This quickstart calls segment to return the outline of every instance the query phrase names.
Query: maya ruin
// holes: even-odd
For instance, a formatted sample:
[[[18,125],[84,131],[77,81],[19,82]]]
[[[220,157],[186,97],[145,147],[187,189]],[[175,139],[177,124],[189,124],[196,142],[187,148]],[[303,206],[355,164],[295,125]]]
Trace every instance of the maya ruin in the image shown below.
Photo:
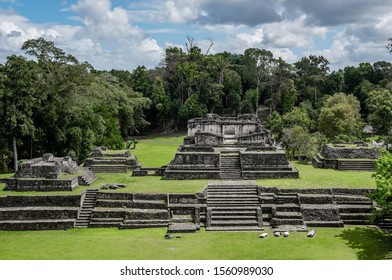
[[[168,232],[194,232],[203,227],[208,231],[260,231],[267,227],[271,227],[273,231],[307,231],[309,227],[342,227],[347,224],[361,225],[367,224],[374,204],[367,196],[371,189],[318,188],[314,189],[284,189],[273,187],[259,186],[254,180],[268,178],[298,178],[298,172],[289,162],[282,148],[274,146],[269,131],[265,129],[255,115],[245,115],[227,118],[213,114],[209,114],[204,118],[191,119],[188,123],[188,135],[165,170],[158,169],[154,176],[163,176],[167,180],[211,179],[202,192],[191,194],[175,194],[129,193],[112,190],[87,189],[80,195],[54,196],[0,196],[0,229],[7,230],[55,229],[78,227],[116,227],[120,229],[167,227]],[[13,177],[6,180],[7,190],[18,191],[39,191],[72,190],[79,185],[88,185],[95,180],[100,172],[113,173],[135,171],[136,175],[148,175],[134,156],[127,150],[123,152],[108,150],[102,146],[92,152],[86,160],[83,167],[79,167],[70,157],[57,158],[50,154],[24,163]],[[364,152],[374,157],[371,149],[360,148],[355,151],[362,157]],[[322,153],[334,154],[335,148],[325,147]],[[340,155],[353,152],[345,149],[339,151]]]

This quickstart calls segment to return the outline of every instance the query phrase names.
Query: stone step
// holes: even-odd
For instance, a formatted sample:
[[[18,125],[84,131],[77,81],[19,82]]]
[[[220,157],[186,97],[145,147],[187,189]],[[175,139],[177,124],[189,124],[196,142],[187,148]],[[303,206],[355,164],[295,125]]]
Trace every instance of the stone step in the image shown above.
[[[251,215],[217,215],[213,213],[212,213],[211,217],[215,220],[253,220],[257,219],[257,217],[256,213],[254,213]]]
[[[212,220],[211,222],[211,226],[257,226],[258,224],[257,220]]]
[[[125,173],[129,171],[129,169],[127,165],[93,165],[89,168],[95,173]]]
[[[168,233],[183,233],[196,232],[199,228],[200,227],[193,223],[173,223],[175,224],[170,224],[168,228]]]
[[[167,223],[170,221],[166,220],[161,220],[163,219],[157,220],[148,219],[146,220],[134,220],[128,219],[123,221],[124,224],[150,224],[157,223],[159,224],[163,223]]]
[[[264,229],[264,228],[257,226],[226,226],[223,227],[219,226],[208,226],[210,227],[206,227],[206,231],[231,231],[235,232],[240,231],[263,231]]]
[[[219,194],[211,195],[210,194],[206,197],[209,199],[258,199],[258,197],[254,194],[242,194],[238,193],[240,194],[224,194],[218,195]]]
[[[256,209],[252,210],[247,210],[239,209],[235,211],[231,210],[227,210],[227,208],[223,208],[225,209],[213,209],[211,210],[213,215],[217,215],[221,216],[228,215],[240,216],[238,215],[245,216],[252,215],[256,215],[257,211]]]
[[[150,223],[152,224],[122,224],[117,227],[120,229],[131,229],[148,228],[164,228],[168,227],[168,223],[164,223],[160,224]]]
[[[299,212],[276,212],[275,217],[281,219],[302,219],[302,214]]]
[[[343,220],[344,224],[351,225],[369,225],[372,223],[366,220]]]
[[[186,223],[188,222],[193,223],[193,219],[192,215],[174,215],[170,220],[171,222],[176,223]]]
[[[270,223],[275,226],[284,225],[303,225],[304,223],[303,219],[293,218],[294,219],[276,218],[275,217],[271,219]]]
[[[343,227],[344,225],[345,224],[341,221],[305,221],[306,226],[309,227]]]
[[[292,203],[286,203],[288,204],[276,205],[272,205],[276,207],[276,211],[281,212],[299,212],[301,208],[298,204]],[[266,207],[266,205],[262,205],[265,207]]]
[[[238,207],[257,206],[259,205],[258,202],[253,201],[247,202],[246,203],[242,201],[208,201],[207,203],[209,207],[217,207],[215,206],[230,207],[236,206]]]
[[[372,210],[372,206],[370,205],[351,205],[339,204],[338,207],[340,213],[370,213]]]
[[[340,217],[343,221],[350,220],[368,220],[371,216],[373,214],[369,213],[340,213]]]

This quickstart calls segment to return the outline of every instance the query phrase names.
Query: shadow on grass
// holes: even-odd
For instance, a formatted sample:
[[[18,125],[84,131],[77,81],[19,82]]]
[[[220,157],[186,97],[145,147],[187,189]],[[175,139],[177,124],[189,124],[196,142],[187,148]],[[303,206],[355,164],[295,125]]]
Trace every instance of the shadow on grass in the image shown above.
[[[357,251],[358,259],[363,260],[373,260],[392,259],[392,235],[382,231],[378,228],[374,227],[354,227],[343,230],[341,234],[337,236],[345,240],[348,246]]]

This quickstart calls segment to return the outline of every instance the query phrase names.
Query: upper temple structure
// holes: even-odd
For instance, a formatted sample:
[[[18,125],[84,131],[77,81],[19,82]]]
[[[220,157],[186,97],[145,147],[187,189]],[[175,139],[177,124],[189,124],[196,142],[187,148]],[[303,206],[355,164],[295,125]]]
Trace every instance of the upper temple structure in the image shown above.
[[[290,164],[284,151],[279,147],[273,145],[270,132],[265,129],[255,114],[248,114],[235,117],[221,117],[215,114],[207,114],[205,118],[196,118],[188,121],[188,135],[184,140],[184,144],[179,147],[174,158],[168,166],[164,174],[166,179],[217,179],[230,180],[253,179],[276,178],[298,178],[298,171]]]

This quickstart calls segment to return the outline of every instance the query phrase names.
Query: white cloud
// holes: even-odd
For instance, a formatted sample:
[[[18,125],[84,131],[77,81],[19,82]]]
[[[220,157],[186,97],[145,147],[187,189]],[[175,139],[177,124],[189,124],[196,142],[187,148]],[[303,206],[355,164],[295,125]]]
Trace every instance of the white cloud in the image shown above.
[[[305,24],[306,16],[302,16],[292,21],[286,20],[280,22],[272,23],[264,25],[265,36],[265,40],[272,46],[276,47],[289,48],[310,48],[313,44],[313,37],[319,37],[324,38],[327,32],[327,28],[323,27],[315,26],[308,26]]]
[[[155,67],[162,58],[164,52],[155,40],[149,37],[139,28],[131,24],[128,15],[127,11],[120,7],[111,8],[111,0],[80,0],[74,5],[67,10],[75,12],[82,25],[73,26],[69,25],[52,25],[36,24],[30,21],[26,18],[0,9],[0,56],[4,61],[8,55],[14,53],[21,54],[20,48],[25,41],[29,39],[36,39],[40,37],[44,37],[48,40],[55,42],[57,46],[72,54],[81,61],[87,61],[93,65],[96,69],[132,69],[140,65],[144,65],[148,67]]]

